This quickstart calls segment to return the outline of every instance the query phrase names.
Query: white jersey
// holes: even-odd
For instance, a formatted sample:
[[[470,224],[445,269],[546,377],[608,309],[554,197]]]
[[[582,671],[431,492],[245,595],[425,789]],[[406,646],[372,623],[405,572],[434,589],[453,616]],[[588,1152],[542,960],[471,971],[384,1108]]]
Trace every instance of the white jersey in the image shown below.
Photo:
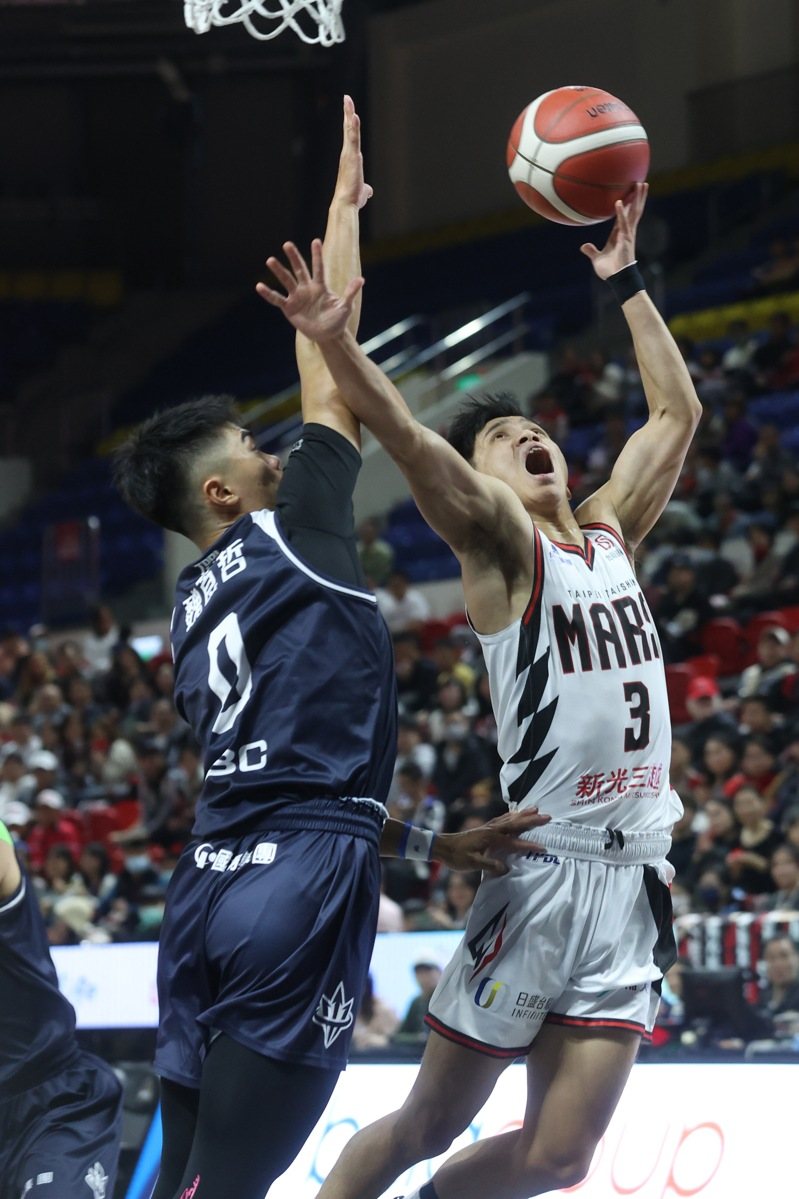
[[[484,651],[497,726],[503,798],[514,808],[536,805],[554,821],[531,834],[539,844],[569,849],[563,838],[564,827],[580,825],[591,843],[597,839],[587,830],[619,830],[643,849],[651,834],[668,834],[682,807],[669,782],[671,731],[664,668],[656,628],[619,533],[604,524],[584,525],[585,550],[551,541],[534,529],[534,584],[524,616],[497,634],[478,635]]]

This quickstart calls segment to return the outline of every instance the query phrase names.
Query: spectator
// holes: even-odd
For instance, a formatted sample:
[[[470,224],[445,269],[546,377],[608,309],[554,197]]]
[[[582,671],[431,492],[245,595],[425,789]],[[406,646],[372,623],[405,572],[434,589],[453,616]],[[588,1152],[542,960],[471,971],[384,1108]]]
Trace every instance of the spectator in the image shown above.
[[[124,864],[117,878],[114,888],[97,906],[96,920],[115,942],[141,939],[140,910],[152,902],[152,896],[163,893],[158,873],[154,866],[150,853],[146,833],[142,829],[129,837],[123,848]]]
[[[766,694],[769,690],[778,688],[780,681],[786,676],[795,672],[797,666],[787,657],[792,638],[787,630],[775,624],[762,630],[757,643],[757,661],[742,672],[738,688],[738,695],[742,698],[757,694]]]
[[[426,1039],[426,1027],[424,1021],[432,995],[441,977],[442,970],[440,964],[432,958],[424,957],[416,961],[413,968],[419,992],[410,1003],[400,1024],[392,1038],[394,1044],[417,1044],[421,1047]]]
[[[763,946],[763,955],[766,983],[761,996],[760,1011],[772,1020],[786,1012],[799,1012],[799,951],[795,943],[788,934],[781,933],[770,938]]]
[[[403,633],[393,638],[397,687],[400,711],[411,714],[429,710],[432,705],[437,688],[437,671],[434,663],[422,656],[418,635],[411,633]]]
[[[438,794],[445,805],[449,805],[459,797],[465,795],[473,785],[490,774],[491,766],[488,756],[479,740],[470,730],[468,718],[461,712],[453,712],[446,716],[442,737],[437,749],[437,755],[432,780]]]
[[[99,604],[92,611],[90,617],[90,628],[83,641],[82,652],[90,675],[104,674],[112,668],[112,652],[120,639],[120,634],[110,607],[104,604]]]
[[[693,881],[693,868],[697,845],[697,834],[694,828],[697,812],[697,804],[691,796],[682,796],[683,813],[672,828],[672,842],[667,858],[674,868],[676,878],[682,885],[690,888]]]
[[[109,853],[105,846],[97,842],[91,842],[83,847],[78,864],[80,874],[85,891],[89,896],[99,901],[106,899],[116,887],[116,876],[111,869]]]
[[[381,887],[377,926],[377,932],[400,932],[404,930],[403,912],[401,906],[386,893],[383,883],[381,881]]]
[[[393,570],[389,575],[385,588],[379,588],[376,592],[378,605],[392,634],[411,632],[419,633],[423,625],[432,615],[428,601],[420,590],[411,586],[407,575],[398,570]]]
[[[774,889],[757,897],[754,906],[758,912],[781,911],[799,912],[799,848],[789,843],[784,843],[777,846],[772,852],[770,862],[770,871]]]
[[[425,779],[429,780],[434,769],[436,754],[432,745],[422,739],[422,735],[419,720],[410,714],[400,716],[398,720],[397,757],[395,768],[395,777],[402,766],[410,762],[418,766]]]
[[[701,889],[703,876],[706,871],[717,871],[722,882],[726,880],[725,870],[727,855],[738,843],[738,826],[731,805],[724,800],[711,799],[705,804],[706,828],[697,836],[696,851],[692,868],[694,876],[697,880],[697,891]]]
[[[64,845],[75,860],[79,859],[81,848],[80,838],[75,823],[66,817],[64,799],[56,790],[44,789],[36,795],[34,805],[34,824],[27,838],[28,859],[31,870],[38,873],[42,871],[51,848],[55,845]]]
[[[392,1008],[375,994],[372,974],[367,978],[353,1030],[353,1049],[362,1052],[387,1047],[399,1024],[399,1020]]]
[[[665,589],[654,604],[654,611],[660,634],[666,660],[670,662],[679,662],[701,651],[700,628],[714,614],[707,596],[698,584],[696,568],[688,553],[681,552],[673,556],[669,563]]]
[[[741,770],[728,782],[729,794],[734,795],[740,787],[748,783],[771,804],[772,798],[779,785],[780,777],[777,772],[777,760],[767,738],[760,736],[751,736],[745,741],[741,758]]]
[[[758,346],[757,339],[752,335],[748,322],[743,319],[737,319],[730,322],[727,329],[727,334],[730,344],[722,355],[721,364],[723,371],[740,379],[743,375],[747,382],[752,381],[753,377],[751,369],[752,358]]]
[[[428,911],[432,918],[433,925],[442,929],[465,929],[467,924],[476,893],[480,883],[481,876],[479,872],[450,872],[447,877],[442,900],[432,902],[428,906]]]
[[[0,766],[0,819],[8,824],[6,813],[9,809],[9,805],[20,802],[25,803],[33,799],[37,788],[35,779],[27,770],[23,756],[18,749],[11,746],[4,752]]]
[[[454,679],[462,685],[466,697],[471,697],[474,693],[476,681],[476,671],[462,659],[462,646],[454,636],[448,636],[437,640],[433,648],[432,659],[438,671],[437,681],[439,688],[450,679]]]
[[[730,780],[736,776],[739,764],[739,757],[737,747],[737,739],[722,734],[710,735],[704,744],[703,761],[709,780],[711,797],[718,799],[728,798],[730,794],[729,787]]]
[[[715,679],[709,676],[696,676],[689,682],[686,693],[686,708],[692,720],[688,725],[680,727],[679,732],[690,747],[695,765],[702,768],[704,748],[707,739],[712,736],[719,736],[737,740],[737,725],[732,715],[725,710],[718,685]]]
[[[771,855],[783,839],[774,824],[766,815],[767,808],[764,799],[754,787],[746,785],[738,789],[733,797],[733,809],[739,830],[737,842],[727,855],[726,864],[728,875],[734,885],[749,895],[760,895],[772,891],[774,886],[770,871]]]
[[[362,521],[358,528],[358,552],[361,564],[368,586],[373,589],[385,586],[394,564],[394,549],[389,543],[380,537],[380,524],[376,517],[369,517]]]
[[[757,384],[766,389],[771,386],[781,367],[784,360],[793,349],[794,341],[790,315],[785,312],[779,312],[770,317],[767,337],[753,354],[752,362],[755,369]]]

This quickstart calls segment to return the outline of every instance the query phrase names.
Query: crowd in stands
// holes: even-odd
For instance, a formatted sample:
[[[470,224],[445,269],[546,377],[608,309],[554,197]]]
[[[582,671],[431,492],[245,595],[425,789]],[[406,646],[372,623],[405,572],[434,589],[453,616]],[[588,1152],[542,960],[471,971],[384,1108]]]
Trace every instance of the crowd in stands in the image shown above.
[[[675,734],[670,778],[686,809],[673,834],[674,904],[676,914],[799,911],[799,465],[778,424],[756,421],[747,414],[751,398],[799,385],[799,337],[788,317],[776,316],[766,337],[753,338],[739,321],[714,351],[684,343],[682,348],[706,410],[671,504],[637,556],[637,574],[658,624],[666,662]],[[145,662],[107,607],[100,605],[84,638],[69,638],[35,625],[26,636],[11,630],[0,634],[0,813],[29,863],[53,944],[157,939],[169,877],[189,837],[203,770],[197,747],[172,702],[173,670],[168,650]],[[360,528],[362,562],[394,638],[400,717],[398,760],[388,803],[390,814],[437,831],[467,828],[501,812],[495,726],[479,648],[462,612],[445,621],[431,619],[428,599],[395,565],[394,549],[373,519]],[[582,360],[567,347],[544,391],[528,400],[530,413],[566,443],[571,489],[577,503],[608,473],[641,409],[641,383],[632,361]],[[385,862],[381,930],[463,929],[480,878],[448,874],[435,866],[393,860]],[[604,422],[584,454],[569,454],[568,436],[587,416]]]

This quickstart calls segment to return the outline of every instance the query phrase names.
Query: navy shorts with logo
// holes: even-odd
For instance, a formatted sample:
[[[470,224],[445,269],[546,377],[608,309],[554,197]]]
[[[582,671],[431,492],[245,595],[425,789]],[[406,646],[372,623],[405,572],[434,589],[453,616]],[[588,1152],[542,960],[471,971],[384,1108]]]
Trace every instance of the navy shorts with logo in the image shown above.
[[[113,1199],[121,1135],[121,1086],[116,1076],[106,1063],[86,1052],[53,1077],[0,1102],[0,1199],[19,1199],[24,1195],[46,1199]]]
[[[277,829],[189,845],[183,852],[169,887],[158,962],[159,1027],[155,1066],[160,1075],[189,1087],[199,1087],[204,1057],[217,1031],[267,1057],[338,1070],[345,1066],[355,1018],[368,972],[376,927],[380,888],[379,837],[382,819],[372,811],[347,818],[341,801],[332,801],[337,812],[337,830]]]

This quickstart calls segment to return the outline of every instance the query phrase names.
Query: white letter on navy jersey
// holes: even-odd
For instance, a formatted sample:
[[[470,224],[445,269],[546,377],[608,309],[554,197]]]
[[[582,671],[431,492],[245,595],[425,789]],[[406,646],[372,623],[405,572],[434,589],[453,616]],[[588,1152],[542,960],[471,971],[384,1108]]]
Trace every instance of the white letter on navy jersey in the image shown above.
[[[223,733],[230,730],[248,701],[252,690],[251,666],[247,658],[237,615],[231,611],[210,634],[208,643],[209,665],[210,663],[208,685],[221,702],[221,709],[212,727],[214,733]],[[226,661],[220,662],[220,651],[224,647]]]

